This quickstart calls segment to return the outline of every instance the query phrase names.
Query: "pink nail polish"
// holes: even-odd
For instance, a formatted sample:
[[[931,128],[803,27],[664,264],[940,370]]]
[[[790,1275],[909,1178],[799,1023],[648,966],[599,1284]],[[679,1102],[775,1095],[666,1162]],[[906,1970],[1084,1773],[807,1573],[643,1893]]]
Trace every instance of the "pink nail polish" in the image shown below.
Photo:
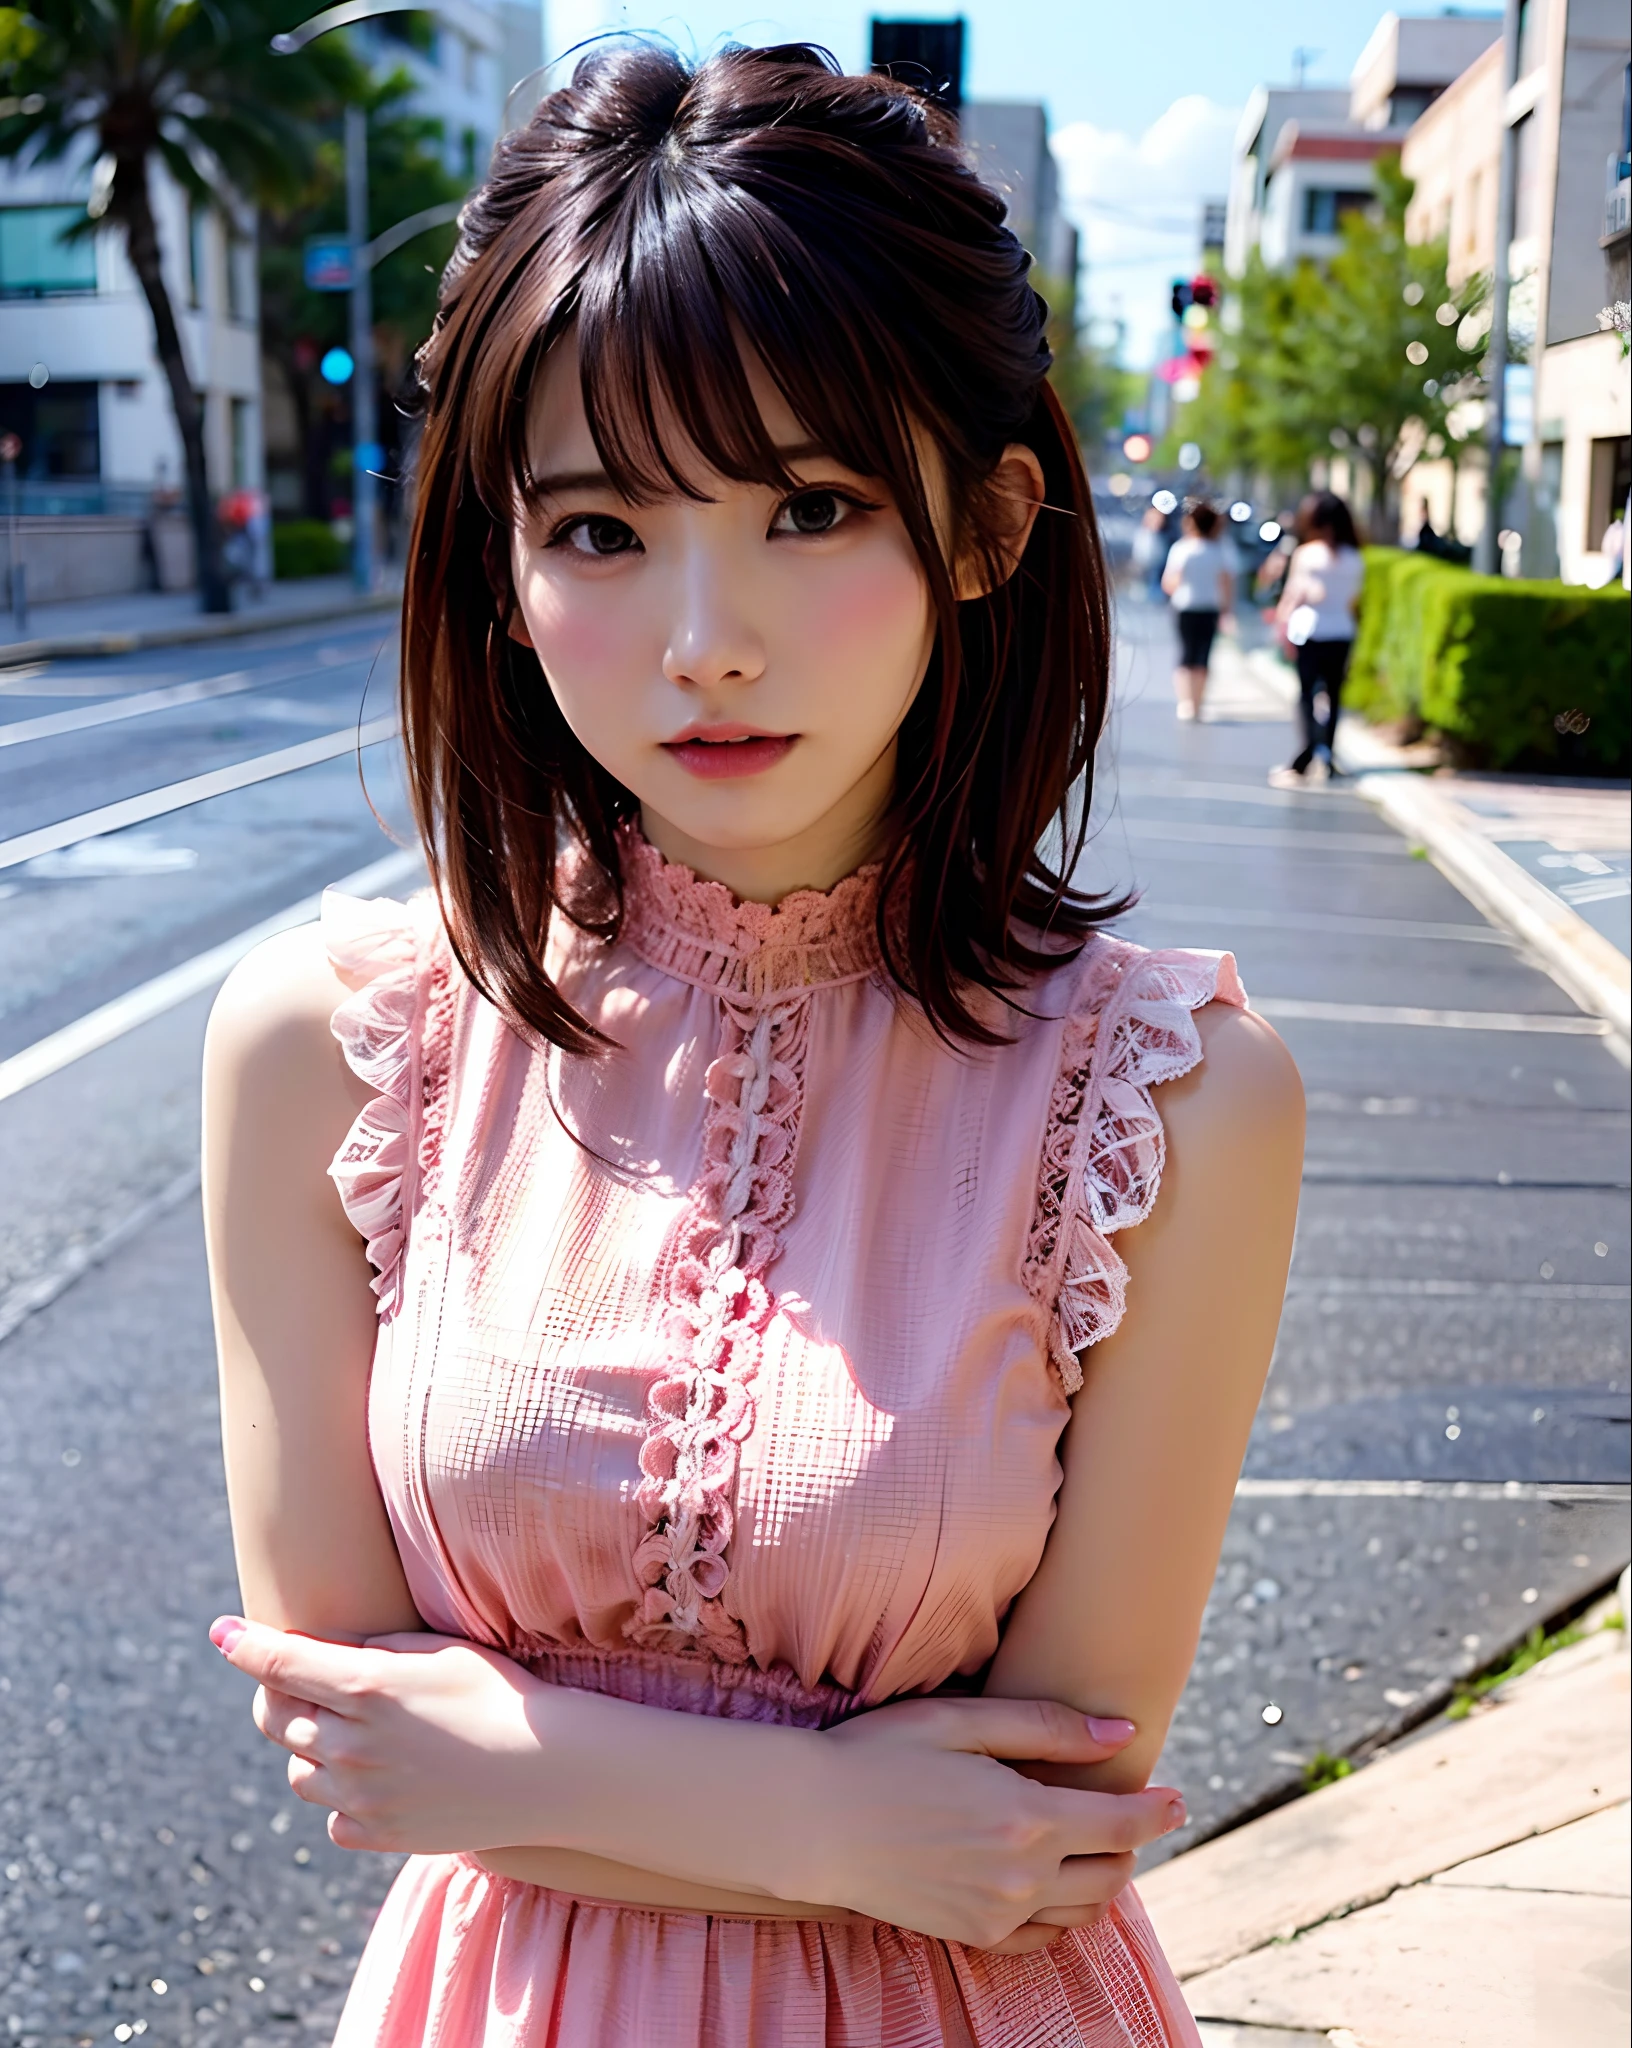
[[[1188,1817],[1186,1805],[1182,1798],[1175,1798],[1170,1804],[1165,1832],[1175,1831],[1185,1824]]]
[[[228,1616],[217,1619],[209,1631],[210,1639],[224,1657],[230,1657],[238,1642],[246,1631],[246,1625],[240,1618]]]
[[[1090,1733],[1095,1740],[1107,1744],[1122,1744],[1131,1739],[1136,1731],[1134,1723],[1127,1719],[1114,1717],[1101,1717],[1090,1715],[1085,1717]]]

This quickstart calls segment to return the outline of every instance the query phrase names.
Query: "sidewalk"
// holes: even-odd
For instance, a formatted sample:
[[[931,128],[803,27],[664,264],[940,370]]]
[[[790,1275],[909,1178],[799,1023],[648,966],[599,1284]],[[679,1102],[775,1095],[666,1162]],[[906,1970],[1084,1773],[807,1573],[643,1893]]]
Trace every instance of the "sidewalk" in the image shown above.
[[[1482,913],[1522,942],[1580,1007],[1609,1021],[1625,1053],[1632,1031],[1632,795],[1624,784],[1536,781],[1439,769],[1425,774],[1418,750],[1391,746],[1361,720],[1350,715],[1341,722],[1336,752],[1339,767],[1355,778],[1356,790],[1429,857]],[[1288,707],[1297,700],[1294,673],[1268,648],[1223,656],[1237,691],[1254,686]]]
[[[1141,1894],[1210,2048],[1496,2048],[1625,2048],[1632,2003],[1628,1988],[1628,1660],[1625,1630],[1602,1626],[1612,1598],[1593,1633],[1500,1688],[1461,1722],[1438,1721],[1348,1777],[1180,1856],[1139,1881]]]
[[[223,616],[200,613],[196,592],[147,591],[102,599],[31,605],[26,636],[18,637],[10,613],[0,614],[0,670],[39,661],[122,654],[159,646],[204,642],[395,609],[400,602],[400,584],[394,579],[372,595],[361,596],[347,576],[332,576],[271,583],[260,597],[239,596],[237,609]]]

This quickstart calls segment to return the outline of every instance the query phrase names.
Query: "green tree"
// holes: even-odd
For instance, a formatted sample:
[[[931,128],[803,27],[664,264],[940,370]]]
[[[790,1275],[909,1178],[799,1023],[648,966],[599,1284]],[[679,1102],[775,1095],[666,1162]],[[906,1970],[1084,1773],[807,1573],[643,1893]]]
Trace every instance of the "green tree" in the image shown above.
[[[1410,243],[1405,237],[1405,213],[1413,187],[1392,155],[1378,163],[1378,204],[1344,217],[1339,251],[1324,265],[1305,259],[1287,274],[1271,273],[1256,255],[1233,290],[1218,354],[1203,380],[1202,394],[1185,416],[1184,433],[1202,444],[1214,469],[1237,464],[1284,480],[1305,475],[1311,461],[1338,449],[1350,453],[1370,474],[1372,523],[1380,538],[1396,529],[1399,468],[1434,436],[1455,444],[1452,416],[1460,405],[1483,394],[1480,364],[1485,344],[1487,282],[1476,277],[1453,293],[1447,285],[1445,242]]]
[[[361,89],[363,76],[342,40],[329,37],[288,58],[270,56],[271,38],[303,18],[302,0],[27,0],[24,7],[0,7],[0,156],[31,161],[97,159],[83,234],[106,222],[118,227],[151,313],[157,355],[165,373],[181,442],[203,609],[223,612],[231,604],[206,472],[203,410],[187,366],[164,271],[151,185],[152,165],[160,162],[191,203],[226,212],[236,204],[267,205],[293,197],[311,175],[319,119]]]
[[[294,407],[304,458],[303,488],[308,516],[327,517],[324,474],[329,442],[322,424],[341,402],[316,372],[323,352],[348,339],[348,302],[344,294],[311,292],[304,284],[304,243],[313,234],[346,232],[343,144],[337,133],[325,137],[317,150],[310,179],[295,205],[264,220],[261,241],[262,347],[283,375]],[[444,168],[441,123],[405,109],[412,82],[400,71],[370,85],[363,99],[368,111],[369,235],[373,237],[418,213],[460,199],[467,187]],[[439,281],[458,234],[452,223],[425,231],[379,263],[372,274],[375,340],[387,395],[405,384],[414,353],[428,335],[435,317]]]

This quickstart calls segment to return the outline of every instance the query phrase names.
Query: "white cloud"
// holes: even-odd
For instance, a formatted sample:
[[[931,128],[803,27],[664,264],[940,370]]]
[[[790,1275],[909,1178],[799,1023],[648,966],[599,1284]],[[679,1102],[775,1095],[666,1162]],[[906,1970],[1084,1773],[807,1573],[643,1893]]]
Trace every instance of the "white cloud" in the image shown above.
[[[1196,94],[1176,99],[1139,138],[1084,122],[1069,123],[1051,138],[1059,168],[1064,209],[1082,231],[1087,307],[1096,317],[1124,319],[1127,329],[1123,360],[1142,367],[1162,354],[1169,327],[1168,295],[1173,277],[1192,272],[1199,261],[1202,204],[1226,197],[1233,141],[1240,111]]]

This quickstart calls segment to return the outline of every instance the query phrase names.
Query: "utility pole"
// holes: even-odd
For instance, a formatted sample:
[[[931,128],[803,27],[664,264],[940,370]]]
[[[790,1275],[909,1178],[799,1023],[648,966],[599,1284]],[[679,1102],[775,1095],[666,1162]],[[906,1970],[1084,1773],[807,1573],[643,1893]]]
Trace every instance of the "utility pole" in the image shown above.
[[[1511,276],[1510,254],[1515,225],[1516,128],[1508,119],[1506,100],[1518,75],[1521,0],[1506,0],[1504,17],[1500,154],[1496,230],[1491,299],[1492,322],[1486,358],[1487,401],[1486,410],[1487,482],[1484,524],[1475,549],[1474,568],[1486,575],[1500,573],[1502,514],[1501,468],[1506,438],[1506,375],[1508,359],[1508,323]]]
[[[362,107],[347,105],[344,118],[347,225],[351,256],[351,279],[349,305],[352,371],[353,451],[353,581],[360,592],[372,591],[375,577],[376,470],[383,456],[377,440],[377,389],[372,324],[372,264],[369,258],[367,139],[367,113]]]

